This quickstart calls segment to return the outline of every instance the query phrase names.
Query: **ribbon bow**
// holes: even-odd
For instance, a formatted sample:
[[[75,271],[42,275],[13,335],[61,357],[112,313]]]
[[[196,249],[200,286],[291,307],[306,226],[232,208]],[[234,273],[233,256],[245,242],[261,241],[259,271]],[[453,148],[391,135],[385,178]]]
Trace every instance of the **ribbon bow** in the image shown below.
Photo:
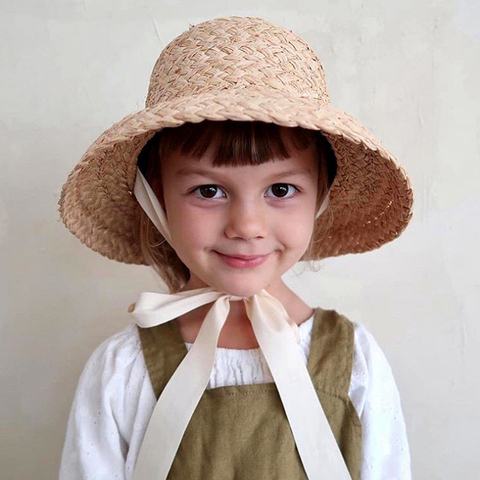
[[[350,480],[350,475],[327,420],[298,347],[298,327],[289,317],[281,302],[264,290],[248,298],[236,297],[208,288],[204,288],[173,294],[143,292],[134,308],[130,310],[139,326],[145,328],[152,327],[172,320],[203,305],[213,303],[204,320],[194,343],[163,390],[150,419],[137,461],[133,480],[161,480],[166,479],[185,431],[198,403],[207,386],[213,366],[218,338],[228,315],[231,301],[243,301],[255,335],[275,382],[290,425],[303,466],[309,479]],[[134,195],[166,239],[170,238],[163,211],[159,214],[160,204],[138,168]]]

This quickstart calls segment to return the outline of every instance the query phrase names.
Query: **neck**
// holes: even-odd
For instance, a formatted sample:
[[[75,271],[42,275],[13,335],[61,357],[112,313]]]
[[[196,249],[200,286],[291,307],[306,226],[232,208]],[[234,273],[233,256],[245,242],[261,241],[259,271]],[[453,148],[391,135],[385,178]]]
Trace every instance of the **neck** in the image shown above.
[[[230,303],[230,311],[220,336],[218,344],[219,347],[243,349],[257,348],[258,346],[250,321],[247,316],[244,302],[240,301],[235,301]],[[266,288],[267,292],[276,298],[282,303],[290,317],[295,323],[300,324],[312,316],[313,310],[299,297],[280,279],[279,281]],[[184,340],[189,343],[193,343],[207,313],[212,305],[205,305],[178,318],[177,321]],[[190,290],[187,285],[183,290]]]

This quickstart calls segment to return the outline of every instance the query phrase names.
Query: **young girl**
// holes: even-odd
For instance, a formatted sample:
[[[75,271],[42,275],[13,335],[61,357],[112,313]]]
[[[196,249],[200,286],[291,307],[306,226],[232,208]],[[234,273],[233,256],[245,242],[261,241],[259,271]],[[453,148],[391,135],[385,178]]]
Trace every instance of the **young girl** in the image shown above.
[[[92,354],[81,376],[70,415],[60,471],[60,479],[306,479],[410,479],[409,452],[399,395],[387,361],[369,331],[335,312],[309,306],[285,285],[281,277],[297,262],[372,250],[399,236],[411,218],[412,193],[407,175],[380,143],[354,118],[331,106],[320,59],[304,41],[285,28],[258,18],[229,17],[196,24],[170,43],[161,54],[152,73],[146,108],[121,120],[98,138],[69,176],[59,201],[61,218],[72,233],[93,250],[120,262],[151,265],[166,283],[170,293],[143,293],[129,309],[136,322],[107,340]]]

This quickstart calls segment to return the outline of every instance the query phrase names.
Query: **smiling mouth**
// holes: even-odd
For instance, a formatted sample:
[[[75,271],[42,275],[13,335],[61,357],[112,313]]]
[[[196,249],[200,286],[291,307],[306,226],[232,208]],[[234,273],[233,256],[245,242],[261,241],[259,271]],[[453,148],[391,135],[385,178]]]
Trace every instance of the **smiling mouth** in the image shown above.
[[[248,268],[252,268],[260,265],[266,261],[270,254],[258,255],[242,255],[238,254],[232,255],[228,255],[215,251],[215,252],[223,262],[230,266],[230,267],[243,269]]]

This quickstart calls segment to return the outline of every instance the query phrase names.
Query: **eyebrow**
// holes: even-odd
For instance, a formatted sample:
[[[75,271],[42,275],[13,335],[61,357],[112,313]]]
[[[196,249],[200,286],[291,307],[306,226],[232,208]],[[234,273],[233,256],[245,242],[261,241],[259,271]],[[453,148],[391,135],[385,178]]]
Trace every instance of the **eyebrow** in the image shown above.
[[[200,176],[211,177],[213,178],[217,176],[216,172],[211,169],[205,169],[198,167],[187,166],[187,167],[182,168],[176,172],[176,175],[183,177],[186,176]],[[312,174],[312,170],[307,167],[303,167],[299,168],[295,168],[279,172],[268,177],[269,179],[274,180],[278,180],[287,177],[295,176],[299,176],[310,177]]]

